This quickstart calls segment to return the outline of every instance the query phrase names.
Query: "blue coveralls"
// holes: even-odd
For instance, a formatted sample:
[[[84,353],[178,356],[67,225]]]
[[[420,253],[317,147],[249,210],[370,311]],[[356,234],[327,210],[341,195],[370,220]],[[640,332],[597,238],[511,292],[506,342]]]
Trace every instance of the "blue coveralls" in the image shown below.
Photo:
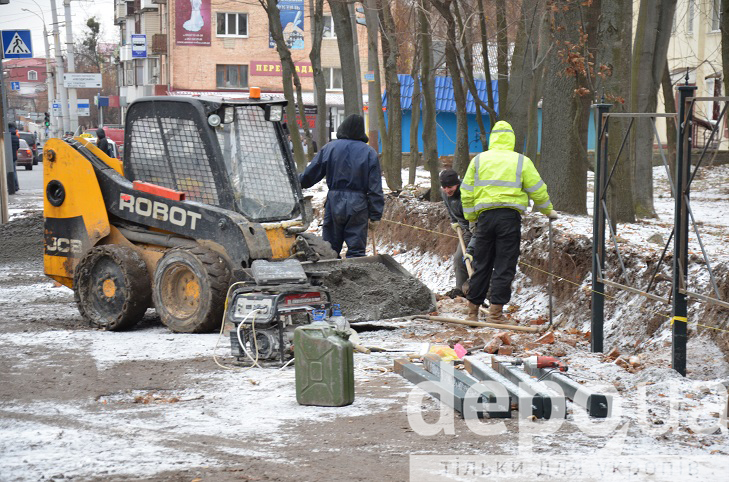
[[[365,256],[367,239],[368,220],[379,221],[382,216],[384,205],[380,164],[375,150],[362,140],[344,139],[337,139],[325,145],[299,177],[302,188],[309,188],[325,177],[329,190],[325,206],[325,214],[323,222],[323,239],[331,244],[332,249],[339,254],[345,241],[348,247],[347,258]]]

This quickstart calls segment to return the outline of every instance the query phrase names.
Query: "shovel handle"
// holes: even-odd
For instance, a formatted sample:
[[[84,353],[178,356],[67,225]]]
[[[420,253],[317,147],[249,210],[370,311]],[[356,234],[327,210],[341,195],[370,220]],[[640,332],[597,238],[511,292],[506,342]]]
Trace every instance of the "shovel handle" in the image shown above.
[[[467,254],[466,253],[466,248],[462,233],[462,229],[459,224],[456,228],[456,232],[458,236],[459,242],[463,255]],[[466,257],[465,262],[469,279],[473,274],[473,269],[470,260]]]

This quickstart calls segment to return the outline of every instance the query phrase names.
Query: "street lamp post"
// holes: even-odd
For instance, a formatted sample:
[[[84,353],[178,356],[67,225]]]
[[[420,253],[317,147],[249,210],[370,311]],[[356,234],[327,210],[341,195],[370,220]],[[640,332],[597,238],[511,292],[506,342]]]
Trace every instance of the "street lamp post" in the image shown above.
[[[42,9],[40,15],[28,9],[22,8],[21,10],[34,14],[42,20],[44,27],[43,33],[46,56],[46,79],[48,102],[48,110],[50,111],[52,108],[53,101],[55,97],[53,85],[53,76],[50,59],[50,48],[48,38],[48,34],[45,20]],[[54,126],[52,124],[50,131],[55,132]]]

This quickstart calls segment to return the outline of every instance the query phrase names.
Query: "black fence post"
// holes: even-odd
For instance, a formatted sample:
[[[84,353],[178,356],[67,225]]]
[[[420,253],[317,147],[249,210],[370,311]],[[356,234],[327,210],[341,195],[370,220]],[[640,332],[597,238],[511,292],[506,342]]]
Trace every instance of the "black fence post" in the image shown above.
[[[608,128],[609,122],[609,117],[603,115],[609,112],[611,104],[596,104],[597,111],[596,126],[597,145],[595,154],[596,158],[594,176],[593,240],[592,259],[592,308],[591,331],[591,352],[603,352],[604,302],[604,283],[601,282],[605,258],[605,215],[602,202],[604,198],[607,186],[603,185],[607,179]]]
[[[687,203],[689,196],[689,183],[691,164],[691,120],[693,108],[693,104],[687,106],[687,99],[694,96],[697,86],[684,85],[679,87],[679,130],[677,150],[675,198],[675,227],[673,265],[672,344],[672,368],[683,376],[686,376],[687,317],[687,308],[686,295],[680,291],[686,289],[687,274],[688,252],[687,246],[688,242],[689,226]]]

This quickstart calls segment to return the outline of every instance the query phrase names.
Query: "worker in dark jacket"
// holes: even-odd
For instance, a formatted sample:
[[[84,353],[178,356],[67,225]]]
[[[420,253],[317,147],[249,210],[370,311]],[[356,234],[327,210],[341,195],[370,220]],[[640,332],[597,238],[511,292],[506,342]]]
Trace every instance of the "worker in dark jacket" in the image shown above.
[[[8,177],[8,193],[13,194],[19,190],[19,186],[17,172],[17,152],[20,147],[20,139],[17,133],[17,129],[15,123],[11,122],[7,125],[10,131],[11,141],[12,159],[13,163],[12,173],[8,172],[7,179]]]
[[[97,147],[109,157],[113,157],[113,152],[106,136],[104,129],[100,127],[96,130],[97,138]]]
[[[332,249],[338,253],[341,251],[343,243],[347,244],[347,257],[356,257],[365,256],[368,230],[368,219],[372,224],[371,228],[375,229],[382,216],[384,205],[380,164],[375,150],[367,144],[368,138],[365,133],[363,116],[354,114],[347,117],[337,130],[337,140],[330,142],[320,150],[299,178],[302,188],[309,188],[325,177],[329,191],[325,205],[325,213],[323,223],[323,239],[331,244]]]
[[[451,220],[451,227],[455,232],[460,226],[465,246],[471,241],[472,234],[469,228],[469,222],[464,218],[460,189],[461,181],[456,171],[452,169],[446,169],[441,172],[439,177],[442,190],[442,196]],[[448,293],[452,297],[464,295],[462,288],[464,284],[468,279],[468,275],[464,260],[464,255],[459,242],[453,258],[453,263],[456,285],[456,287]]]

